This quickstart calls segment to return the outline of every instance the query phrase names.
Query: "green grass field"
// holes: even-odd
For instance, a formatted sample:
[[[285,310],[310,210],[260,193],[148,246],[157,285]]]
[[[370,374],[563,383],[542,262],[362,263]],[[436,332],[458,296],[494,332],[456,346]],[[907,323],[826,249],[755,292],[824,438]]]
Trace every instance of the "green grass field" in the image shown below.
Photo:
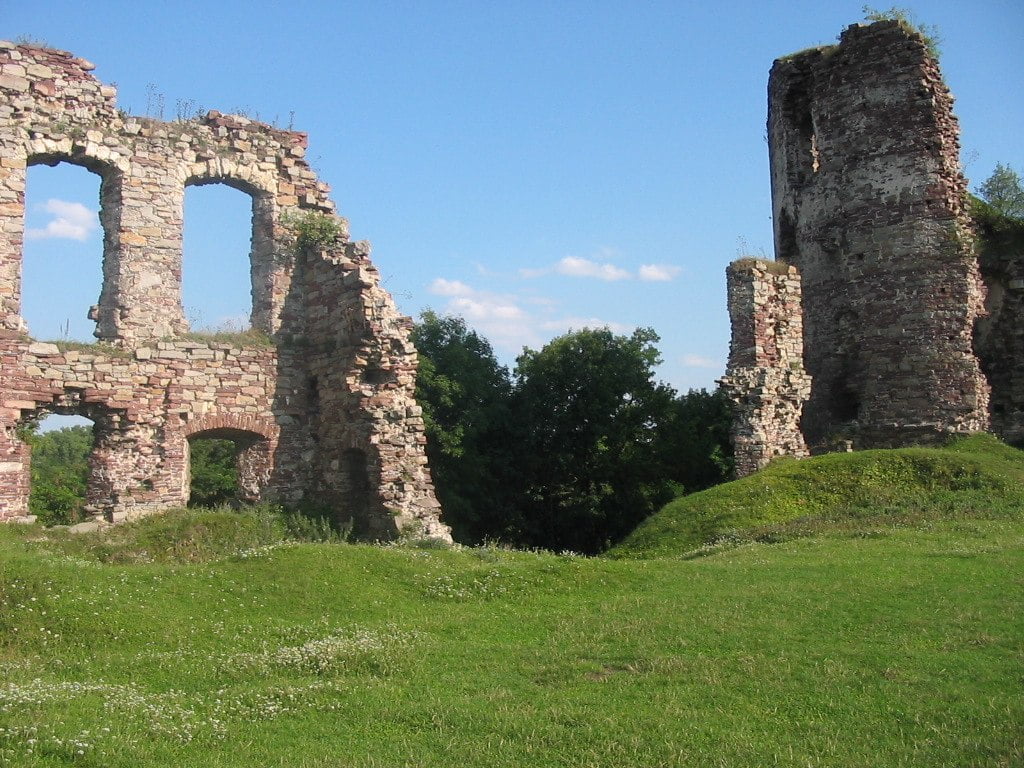
[[[96,535],[73,537],[32,527],[0,526],[0,765],[29,766],[742,766],[1024,766],[1024,516],[1020,513],[1023,455],[990,441],[976,439],[942,451],[876,452],[778,464],[753,477],[674,502],[606,559],[488,549],[450,550],[288,542],[267,514],[178,513]]]

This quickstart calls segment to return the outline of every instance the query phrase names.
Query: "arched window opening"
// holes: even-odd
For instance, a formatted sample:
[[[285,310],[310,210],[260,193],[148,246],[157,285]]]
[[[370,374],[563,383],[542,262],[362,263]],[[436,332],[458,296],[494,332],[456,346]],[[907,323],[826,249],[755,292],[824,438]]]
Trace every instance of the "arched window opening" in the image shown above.
[[[194,183],[186,188],[183,239],[182,292],[185,316],[193,332],[208,333],[240,333],[250,329],[253,305],[252,296],[253,199],[251,195],[222,183]]]
[[[188,439],[189,457],[189,492],[188,507],[213,507],[227,505],[236,506],[259,501],[271,471],[271,458],[268,441],[260,434],[225,428],[209,430],[195,434]]]
[[[82,416],[51,413],[23,421],[20,432],[22,439],[29,447],[30,475],[29,512],[45,525],[69,525],[83,521],[88,515],[86,510],[87,490],[90,474],[90,458],[94,443],[94,422]]]
[[[94,343],[96,323],[91,317],[91,307],[97,304],[103,285],[103,228],[101,224],[101,177],[83,168],[53,159],[30,159],[27,174],[25,202],[25,225],[22,272],[22,315],[34,339]]]

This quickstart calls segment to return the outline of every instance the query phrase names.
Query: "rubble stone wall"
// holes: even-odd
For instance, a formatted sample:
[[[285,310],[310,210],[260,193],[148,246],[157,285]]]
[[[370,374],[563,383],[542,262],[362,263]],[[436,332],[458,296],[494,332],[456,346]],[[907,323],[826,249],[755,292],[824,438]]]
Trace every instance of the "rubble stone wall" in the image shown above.
[[[329,501],[368,535],[384,539],[405,531],[447,538],[425,461],[423,420],[414,399],[416,354],[409,340],[410,321],[400,316],[369,260],[369,245],[349,242],[345,221],[337,217],[328,190],[306,163],[307,135],[212,111],[195,119],[170,122],[127,115],[116,108],[116,90],[91,76],[93,65],[66,52],[0,41],[0,347],[4,356],[0,409],[0,520],[25,516],[29,456],[18,426],[40,412],[80,413],[95,420],[96,446],[90,459],[89,505],[113,520],[182,503],[187,497],[187,438],[199,435],[228,437],[239,443],[242,486],[250,498]],[[61,162],[82,166],[100,175],[100,220],[103,230],[103,279],[90,317],[96,321],[95,335],[107,348],[77,352],[34,343],[20,311],[26,167]],[[224,183],[252,196],[251,327],[268,335],[270,348],[189,342],[181,297],[182,222],[185,186]],[[338,236],[305,248],[296,228],[309,213],[336,221]]]
[[[1024,316],[1024,222],[999,230],[993,229],[989,222],[982,221],[982,252],[980,260],[983,279],[987,288],[986,305],[987,315],[980,320],[975,335],[975,346],[992,391],[990,401],[992,430],[1008,442],[1024,446],[1024,325],[1021,321]]]
[[[989,387],[974,350],[975,324],[985,311],[985,294],[966,205],[966,183],[959,166],[958,124],[952,112],[952,98],[922,37],[894,20],[847,28],[837,45],[812,49],[776,61],[770,74],[768,122],[776,259],[799,269],[803,290],[804,362],[813,382],[800,427],[813,452],[847,441],[857,448],[896,446],[938,440],[949,434],[983,430],[989,426]]]
[[[803,327],[800,278],[796,268],[781,263],[747,259],[732,263],[727,270],[728,304],[733,331],[726,376],[720,381],[735,407],[732,434],[737,475],[742,477],[762,468],[774,457],[782,455],[801,457],[809,455],[800,427],[802,411],[811,391],[811,380],[804,370]]]

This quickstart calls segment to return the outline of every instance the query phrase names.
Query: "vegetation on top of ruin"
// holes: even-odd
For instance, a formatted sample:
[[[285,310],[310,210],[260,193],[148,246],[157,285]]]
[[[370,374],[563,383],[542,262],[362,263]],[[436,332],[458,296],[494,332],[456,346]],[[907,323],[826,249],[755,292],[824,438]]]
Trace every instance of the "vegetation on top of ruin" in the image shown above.
[[[997,163],[991,176],[977,188],[978,196],[997,214],[1006,218],[1024,221],[1024,185],[1019,174],[1011,167],[1002,163]]]
[[[274,346],[272,338],[264,331],[252,327],[244,329],[202,330],[189,332],[176,337],[165,339],[167,341],[183,340],[200,342],[212,344],[227,344],[238,347],[247,348],[268,348]]]
[[[1024,702],[1019,693],[1024,525],[1019,518],[941,520],[899,526],[864,517],[861,526],[774,544],[757,543],[717,551],[699,559],[616,560],[488,547],[450,550],[301,542],[316,536],[290,534],[272,510],[174,512],[84,535],[32,526],[0,526],[0,763],[31,768],[69,763],[117,768],[182,765],[246,768],[255,765],[413,765],[483,767],[714,765],[1017,765],[1024,756]]]
[[[920,22],[912,10],[896,6],[883,10],[875,8],[869,5],[863,5],[862,10],[866,21],[872,22],[885,21],[895,21],[904,29],[921,37],[932,57],[936,59],[940,58],[942,40],[938,26]]]
[[[731,263],[731,266],[738,269],[745,269],[755,266],[775,275],[784,275],[789,273],[790,265],[785,262],[765,258],[743,257]]]
[[[673,501],[638,527],[624,542],[613,549],[612,555],[635,557],[691,557],[750,542],[774,542],[823,533],[861,535],[904,527],[930,526],[935,520],[1024,519],[1024,453],[990,435],[978,434],[939,448],[922,447],[826,454],[802,460],[779,459],[755,474]]]
[[[328,248],[335,244],[344,234],[344,226],[338,217],[315,211],[304,211],[300,212],[285,212],[280,217],[279,222],[293,238],[296,251],[302,253],[314,253]]]
[[[91,355],[124,358],[132,357],[133,351],[129,349],[100,341],[94,342],[83,342],[60,339],[41,342],[55,345],[62,354],[72,351]]]
[[[44,39],[27,34],[21,34],[13,38],[14,44],[42,48],[54,48]]]

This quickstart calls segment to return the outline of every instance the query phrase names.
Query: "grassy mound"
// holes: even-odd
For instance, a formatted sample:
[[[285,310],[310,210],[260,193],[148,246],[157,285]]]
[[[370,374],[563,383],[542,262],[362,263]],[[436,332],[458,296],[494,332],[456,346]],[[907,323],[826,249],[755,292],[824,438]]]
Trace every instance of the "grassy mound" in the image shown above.
[[[270,546],[306,541],[343,541],[348,533],[340,529],[324,514],[315,509],[305,512],[285,510],[275,505],[268,504],[238,509],[227,507],[210,508],[174,509],[131,522],[87,533],[72,533],[64,526],[17,528],[7,534],[13,540],[20,538],[70,556],[110,564],[153,563],[196,563],[209,562]]]
[[[609,553],[618,557],[693,556],[747,541],[777,541],[808,534],[838,532],[868,536],[877,525],[908,524],[944,519],[987,518],[1020,518],[1024,512],[1024,454],[988,435],[975,435],[939,448],[913,448],[824,455],[805,460],[779,460],[754,475],[675,500],[656,513]]]

